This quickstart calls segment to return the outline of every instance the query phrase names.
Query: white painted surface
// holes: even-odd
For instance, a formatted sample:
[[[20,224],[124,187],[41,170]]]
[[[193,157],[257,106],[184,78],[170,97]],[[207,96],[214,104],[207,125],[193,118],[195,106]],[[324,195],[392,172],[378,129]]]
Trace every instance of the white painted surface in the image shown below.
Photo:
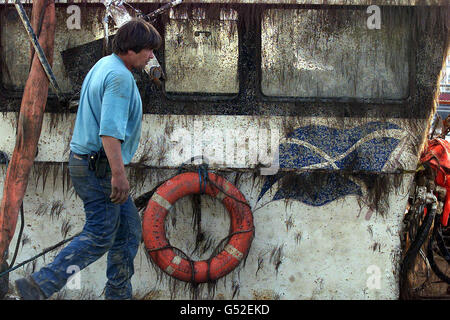
[[[294,201],[287,204],[282,200],[274,202],[254,212],[255,237],[245,266],[228,276],[224,282],[220,279],[215,298],[224,297],[231,300],[233,281],[240,284],[238,299],[254,299],[266,295],[271,299],[395,299],[398,295],[398,279],[395,274],[401,252],[399,236],[402,214],[405,208],[405,193],[392,197],[391,208],[386,218],[374,214],[369,218],[365,207],[359,208],[356,196],[348,196],[321,207],[313,207]],[[61,177],[57,177],[58,184],[53,189],[50,175],[46,188],[42,190],[42,183],[36,185],[30,180],[24,203],[26,224],[24,233],[29,240],[19,251],[18,262],[25,260],[61,240],[61,226],[65,219],[73,226],[68,237],[81,230],[84,216],[81,201],[73,195],[63,195],[61,191]],[[192,225],[191,205],[187,199],[182,201],[185,206],[185,212],[179,204],[169,216],[167,236],[171,243],[187,253],[194,248],[195,238]],[[155,272],[149,265],[142,245],[135,260],[136,274],[133,279],[134,295],[139,298],[155,289],[161,291],[155,298],[170,299],[167,281],[158,284]],[[105,256],[80,273],[81,289],[65,289],[68,299],[88,298],[82,296],[83,291],[94,294],[91,298],[102,299],[101,293],[104,287],[106,262]],[[203,196],[202,201],[211,205],[203,206],[202,227],[206,233],[214,238],[216,244],[227,235],[229,221],[224,208]],[[51,204],[55,201],[62,201],[64,206],[59,219],[50,217],[50,208],[41,217],[34,214],[40,204]],[[257,195],[256,189],[251,190],[251,183],[243,183],[239,187],[254,209]],[[380,270],[380,289],[367,286],[371,274],[367,273],[373,265]],[[32,264],[11,273],[10,281],[31,273]],[[276,262],[270,255],[282,245],[281,265],[276,273]],[[54,252],[37,260],[37,269],[53,260]],[[157,180],[149,178],[142,191],[149,191]],[[195,259],[207,259],[211,251],[201,256],[191,255]],[[179,291],[175,298],[189,298],[188,294]],[[174,229],[170,221],[175,214],[177,221]],[[9,248],[13,251],[18,231]],[[257,272],[259,258],[263,260],[261,269]],[[291,226],[287,229],[287,220]]]
[[[143,154],[147,155],[145,164],[153,167],[176,168],[193,156],[197,156],[203,153],[209,160],[212,167],[217,168],[253,168],[259,163],[267,166],[271,164],[279,142],[285,142],[286,128],[296,128],[314,124],[348,129],[378,120],[369,118],[359,119],[356,123],[354,118],[339,119],[269,116],[192,116],[158,115],[144,114],[140,144],[131,163],[139,162]],[[44,119],[38,147],[38,155],[35,160],[39,162],[68,162],[70,140],[76,115],[72,114],[58,114],[59,120],[46,113]],[[413,132],[407,128],[376,131],[375,136],[380,135],[394,137],[407,144],[406,150],[398,149],[393,153],[407,152],[403,155],[395,154],[405,170],[415,170],[415,164],[414,155],[408,153],[411,147]],[[0,117],[0,150],[5,152],[11,157],[15,144],[16,114],[9,112]],[[389,122],[403,127],[407,120],[389,119]],[[234,151],[234,157],[230,154]]]
[[[400,256],[400,243],[399,234],[407,197],[408,187],[412,174],[405,174],[403,186],[390,195],[390,209],[384,217],[369,211],[365,205],[359,205],[357,196],[349,195],[319,207],[314,207],[295,201],[275,201],[260,207],[274,197],[273,188],[256,204],[262,181],[258,178],[253,182],[251,173],[245,173],[239,180],[238,187],[252,206],[256,233],[245,267],[239,266],[237,270],[218,283],[215,299],[231,299],[234,287],[238,283],[240,289],[235,299],[396,299],[398,295],[398,280],[396,273]],[[81,230],[84,217],[81,200],[73,195],[73,189],[63,194],[61,169],[53,178],[53,166],[61,167],[60,161],[66,161],[68,153],[63,153],[70,135],[72,115],[49,130],[50,117],[46,114],[39,146],[39,154],[36,161],[58,162],[51,166],[45,187],[35,171],[30,177],[24,203],[26,224],[24,233],[29,240],[21,247],[17,261],[23,261],[62,239],[61,227],[66,219],[72,227],[68,237]],[[159,148],[166,150],[170,149],[165,135],[178,129],[194,130],[194,120],[200,120],[219,129],[242,130],[252,124],[258,128],[281,128],[282,117],[258,118],[244,116],[238,117],[165,116],[145,115],[143,139],[139,148],[140,155],[145,149],[155,156],[150,157],[148,164],[158,167],[162,165],[177,168],[177,158],[168,156],[158,159]],[[189,199],[182,199],[172,210],[167,220],[167,235],[172,244],[187,252],[194,248],[195,240],[192,224],[192,207]],[[133,279],[134,294],[138,299],[150,293],[154,299],[170,299],[168,280],[158,282],[157,274],[149,264],[142,246],[135,260],[136,274]],[[102,292],[106,278],[105,273],[106,261],[105,256],[80,273],[81,288],[77,289],[65,289],[65,299],[103,299]],[[202,227],[207,235],[213,238],[215,244],[227,235],[229,222],[225,209],[219,202],[202,195]],[[8,114],[0,120],[0,148],[10,155],[14,144],[14,114]],[[416,157],[408,153],[411,134],[406,134],[386,165],[385,169],[398,160],[407,168],[415,168]],[[140,195],[152,189],[159,182],[172,176],[176,170],[150,168],[143,185],[135,189],[135,195]],[[297,125],[302,126],[312,123],[352,127],[353,119],[336,120],[312,119],[292,119]],[[51,205],[60,200],[64,206],[59,218],[51,217]],[[31,272],[32,264],[13,272],[10,277],[11,281]],[[54,258],[54,252],[37,260],[37,270]],[[379,269],[380,287],[373,289],[372,272]],[[282,247],[280,265],[276,273],[276,250]],[[50,205],[45,213],[39,216],[35,213],[44,204]],[[189,294],[180,289],[175,298],[189,298]],[[216,140],[210,133],[203,131],[205,141]],[[206,259],[212,249],[202,256],[191,255],[195,259]],[[404,120],[389,120],[403,127]],[[226,177],[233,183],[236,174],[232,173]],[[146,147],[146,142],[159,141],[157,146],[151,144]],[[0,178],[2,188],[5,171],[3,164],[3,173]],[[9,250],[14,251],[15,237]],[[172,220],[175,216],[177,221],[174,228]],[[258,271],[258,260],[262,265]]]

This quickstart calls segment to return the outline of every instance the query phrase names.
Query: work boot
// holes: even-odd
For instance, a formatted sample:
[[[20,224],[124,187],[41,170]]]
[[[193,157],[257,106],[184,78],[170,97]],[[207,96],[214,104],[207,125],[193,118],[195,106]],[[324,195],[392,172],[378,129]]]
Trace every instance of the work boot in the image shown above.
[[[44,294],[37,284],[36,283],[31,277],[32,276],[27,276],[29,277],[19,279],[15,281],[15,285],[18,293],[22,300],[45,300],[46,298]]]

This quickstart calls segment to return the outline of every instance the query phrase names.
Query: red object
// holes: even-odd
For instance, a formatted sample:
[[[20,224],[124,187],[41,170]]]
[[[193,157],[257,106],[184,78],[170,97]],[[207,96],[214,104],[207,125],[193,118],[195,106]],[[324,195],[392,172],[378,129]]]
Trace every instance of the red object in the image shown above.
[[[443,226],[447,226],[448,221],[450,213],[450,150],[450,143],[446,140],[437,138],[428,141],[428,144],[425,150],[421,155],[420,162],[428,162],[431,166],[436,172],[436,176],[435,181],[438,185],[444,187],[447,191],[443,211],[441,218],[441,223]]]
[[[3,196],[0,209],[0,261],[3,261],[4,253],[14,235],[18,214],[26,191],[29,174],[34,161],[41,130],[45,106],[47,101],[49,81],[39,60],[35,53],[32,63],[29,75],[25,85],[21,105],[17,130],[16,142],[12,157],[7,170],[5,182],[3,188]],[[54,0],[33,0],[31,23],[34,30],[38,29],[39,21],[42,10],[45,8],[41,31],[39,38],[39,42],[50,65],[53,63],[54,40],[56,21]]]
[[[208,174],[208,178],[228,194],[243,202],[239,202],[226,195],[211,183],[207,183],[204,193],[221,200],[230,215],[230,232],[231,236],[224,250],[208,261],[193,261],[194,276],[192,273],[192,267],[189,261],[180,257],[170,247],[165,235],[165,219],[171,206],[179,199],[187,195],[200,193],[200,184],[199,173],[188,172],[178,175],[167,181],[157,189],[149,201],[143,216],[143,233],[144,243],[151,258],[164,272],[180,280],[187,282],[203,283],[209,280],[216,280],[231,272],[246,256],[250,248],[254,233],[252,213],[245,198],[237,188],[225,179],[212,173]]]
[[[445,92],[447,93],[442,93],[440,94],[438,99],[438,103],[442,105],[450,105],[450,93]]]

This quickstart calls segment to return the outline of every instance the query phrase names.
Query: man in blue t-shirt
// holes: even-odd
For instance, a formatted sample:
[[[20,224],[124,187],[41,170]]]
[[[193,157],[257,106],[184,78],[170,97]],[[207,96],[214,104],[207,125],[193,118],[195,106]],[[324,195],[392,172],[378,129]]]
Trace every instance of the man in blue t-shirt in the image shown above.
[[[65,286],[70,277],[107,253],[107,281],[105,291],[105,299],[132,299],[131,277],[134,273],[134,260],[141,238],[141,221],[137,210],[129,194],[129,183],[125,173],[124,165],[129,164],[138,147],[141,132],[142,106],[141,98],[132,73],[132,69],[143,69],[153,56],[153,50],[160,47],[161,37],[155,28],[146,21],[134,19],[121,26],[114,37],[113,46],[113,54],[100,59],[88,73],[83,83],[80,95],[80,101],[70,147],[69,170],[74,189],[83,202],[86,216],[86,221],[82,232],[69,243],[56,257],[54,261],[29,277],[16,280],[16,289],[23,299],[44,300]]]

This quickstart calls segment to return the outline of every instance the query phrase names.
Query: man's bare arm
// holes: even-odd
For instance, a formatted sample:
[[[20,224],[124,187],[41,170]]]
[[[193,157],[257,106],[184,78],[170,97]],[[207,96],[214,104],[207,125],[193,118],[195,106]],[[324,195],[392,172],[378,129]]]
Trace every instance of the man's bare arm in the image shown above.
[[[112,202],[116,204],[122,204],[128,199],[129,191],[130,187],[125,172],[121,151],[121,143],[118,139],[108,136],[102,136],[101,139],[102,139],[103,147],[107,156],[109,164],[111,168],[112,174],[111,183],[112,191],[110,197]]]

